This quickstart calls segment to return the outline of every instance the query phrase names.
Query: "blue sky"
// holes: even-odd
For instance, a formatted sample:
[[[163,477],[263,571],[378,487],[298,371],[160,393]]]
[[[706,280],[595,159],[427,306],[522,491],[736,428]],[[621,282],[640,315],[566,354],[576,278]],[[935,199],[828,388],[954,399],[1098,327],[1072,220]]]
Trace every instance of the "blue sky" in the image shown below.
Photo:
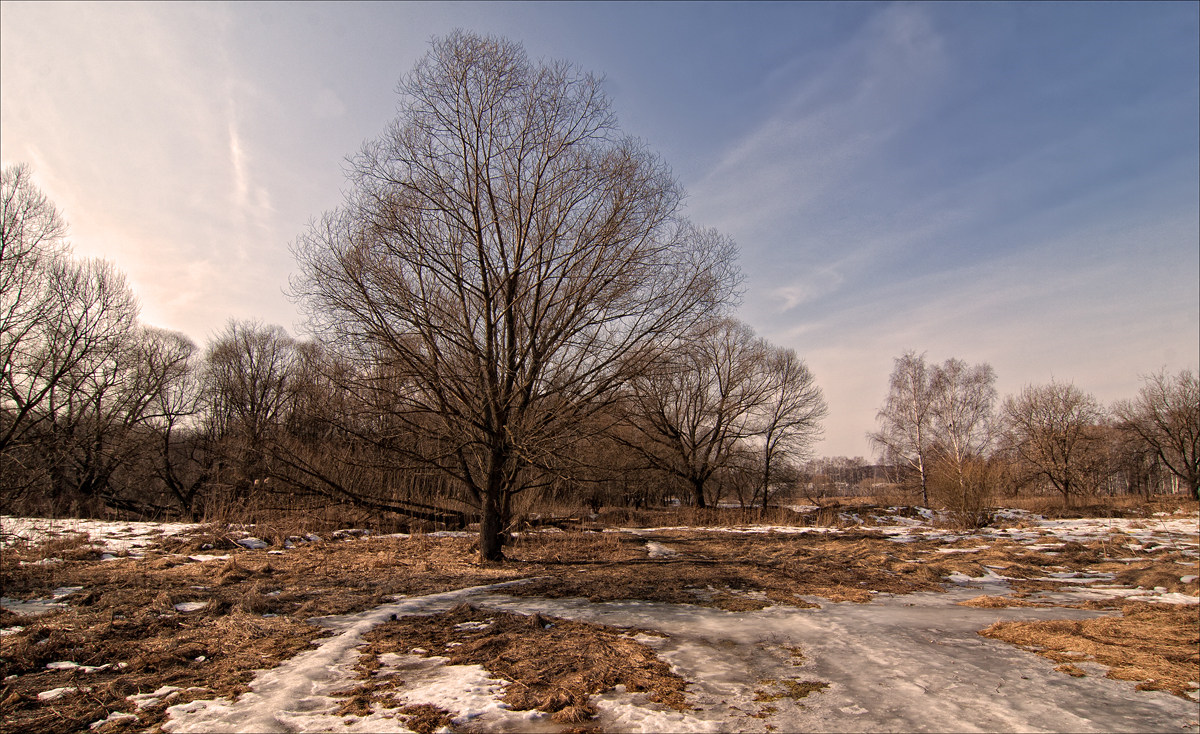
[[[229,318],[258,318],[298,332],[297,312],[283,294],[294,266],[288,247],[309,220],[339,202],[344,157],[381,132],[396,110],[395,84],[436,37],[458,27],[520,40],[532,56],[569,60],[604,77],[622,126],[663,156],[688,191],[688,216],[731,235],[740,245],[746,288],[739,315],[772,341],[795,348],[811,365],[831,404],[820,454],[864,455],[894,358],[907,349],[994,365],[1002,394],[1054,379],[1073,381],[1105,402],[1134,395],[1141,373],[1197,367],[1200,357],[1200,11],[1198,3],[830,3],[80,4],[0,3],[0,158],[33,165],[35,178],[68,216],[76,253],[111,258],[129,275],[149,323],[184,331],[201,344]]]

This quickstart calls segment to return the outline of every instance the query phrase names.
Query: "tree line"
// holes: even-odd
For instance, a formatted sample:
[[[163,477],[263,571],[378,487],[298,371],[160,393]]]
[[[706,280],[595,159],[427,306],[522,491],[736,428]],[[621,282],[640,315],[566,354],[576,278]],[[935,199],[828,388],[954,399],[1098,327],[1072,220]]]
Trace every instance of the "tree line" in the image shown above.
[[[998,402],[994,369],[987,364],[970,365],[954,357],[938,365],[911,351],[896,359],[887,397],[877,416],[879,429],[867,435],[893,471],[893,479],[926,506],[946,506],[970,517],[982,518],[997,495],[1026,491],[1056,493],[1066,505],[1082,497],[1130,493],[1148,495],[1168,487],[1181,489],[1190,496],[1200,498],[1200,383],[1195,372],[1188,369],[1173,375],[1164,371],[1144,376],[1142,386],[1135,398],[1119,401],[1107,410],[1090,394],[1068,382],[1030,385]]]

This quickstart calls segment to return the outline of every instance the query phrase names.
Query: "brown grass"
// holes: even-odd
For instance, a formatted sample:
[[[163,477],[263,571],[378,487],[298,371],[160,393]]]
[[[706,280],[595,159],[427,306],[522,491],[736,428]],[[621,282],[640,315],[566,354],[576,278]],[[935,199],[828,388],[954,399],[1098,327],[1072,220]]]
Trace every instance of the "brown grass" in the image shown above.
[[[424,656],[445,656],[452,665],[476,664],[508,682],[503,700],[515,710],[535,709],[551,714],[555,723],[580,724],[595,715],[595,709],[589,702],[590,697],[623,683],[628,691],[647,692],[650,700],[678,710],[690,709],[684,698],[685,681],[670,670],[649,647],[631,638],[627,630],[538,615],[511,614],[462,605],[442,614],[404,617],[384,624],[364,636],[369,643],[360,661],[360,673],[370,681],[377,681],[378,656],[385,653],[409,654],[415,649],[425,650]]]
[[[983,608],[1036,607],[1041,605],[1019,599],[1015,599],[1007,597],[982,595],[969,600],[958,602],[958,605],[970,607]]]
[[[805,680],[787,678],[789,679],[766,679],[759,681],[760,685],[767,687],[767,689],[757,689],[753,700],[763,702],[772,702],[785,698],[796,700],[805,698],[812,693],[821,691],[829,687],[829,682]]]
[[[775,603],[803,608],[815,606],[802,596],[819,596],[834,601],[868,602],[872,591],[902,593],[939,590],[943,568],[910,563],[926,545],[900,544],[866,533],[819,536],[787,534],[750,534],[667,530],[637,536],[611,533],[564,533],[541,536],[513,550],[512,557],[548,571],[552,576],[515,587],[510,593],[529,596],[584,597],[596,602],[636,598],[671,603],[687,603],[738,611],[760,609]],[[675,556],[649,559],[645,547],[646,540],[658,541],[676,552]]]
[[[137,713],[137,728],[151,727],[161,720],[168,702],[137,710],[125,697],[170,685],[208,689],[179,695],[170,705],[201,697],[240,695],[257,669],[272,667],[302,650],[323,632],[304,620],[316,616],[351,613],[377,606],[390,594],[425,594],[515,578],[522,572],[501,568],[479,568],[468,539],[415,537],[312,544],[278,554],[229,548],[229,561],[192,562],[184,557],[151,552],[144,557],[99,562],[86,558],[50,565],[21,565],[20,561],[39,555],[39,548],[7,549],[0,558],[0,582],[7,597],[44,598],[61,585],[85,588],[61,600],[70,606],[33,618],[0,611],[0,624],[25,626],[19,633],[5,636],[0,651],[0,678],[19,676],[0,687],[0,711],[6,731],[75,732],[117,710]],[[37,693],[54,687],[89,685],[91,692],[46,703],[36,700]],[[47,663],[62,661],[91,665],[124,663],[126,667],[90,673],[45,669]],[[174,605],[191,601],[208,602],[202,610],[179,613]]]
[[[1079,588],[1057,580],[1035,580],[1056,571],[1109,572],[1117,579],[1100,583],[1200,594],[1198,580],[1182,583],[1180,576],[1200,575],[1200,563],[1171,543],[1130,549],[1131,538],[1120,533],[1089,543],[1069,543],[1048,551],[1009,541],[960,540],[896,543],[869,529],[830,534],[735,534],[702,529],[647,531],[642,535],[572,531],[520,535],[506,548],[509,564],[480,567],[473,538],[382,538],[302,544],[281,554],[241,549],[227,529],[213,524],[186,538],[165,538],[144,557],[99,561],[99,550],[77,534],[67,532],[40,544],[17,542],[0,552],[0,586],[8,598],[47,598],[58,586],[84,587],[64,600],[69,607],[32,619],[0,610],[0,626],[24,625],[25,629],[0,642],[0,678],[20,676],[0,686],[0,713],[5,731],[76,731],[114,711],[133,711],[128,694],[149,692],[164,684],[208,689],[181,694],[169,703],[242,692],[256,669],[270,667],[305,648],[321,631],[304,621],[315,616],[350,613],[373,607],[395,594],[419,595],[518,578],[541,577],[508,593],[601,601],[632,599],[695,604],[739,611],[779,604],[809,608],[812,597],[866,603],[875,592],[937,591],[950,572],[981,576],[988,566],[1015,580],[1007,597],[979,597],[965,604],[988,607],[1037,605],[1035,591]],[[1179,685],[1179,680],[1147,662],[1129,666],[1112,665],[1114,678],[1141,670],[1147,685]],[[586,725],[590,710],[576,696],[553,713],[566,725]],[[91,673],[44,669],[47,663],[67,660],[82,664],[125,663],[127,667]],[[1105,639],[1112,655],[1142,647],[1142,634],[1135,629]],[[164,703],[138,711],[138,723],[105,727],[153,728],[163,717]],[[92,689],[49,703],[37,702],[35,693],[67,685]],[[253,532],[277,544],[303,526],[278,522],[275,530]],[[650,559],[645,544],[649,539],[670,547],[677,555]],[[198,563],[185,557],[194,553],[229,554],[230,560]],[[440,713],[425,711],[411,720],[437,730]],[[1195,680],[1195,609],[1191,608],[1191,678]],[[208,604],[198,612],[177,612],[174,605],[197,600]],[[1121,599],[1071,604],[1089,608],[1120,607]],[[349,710],[368,710],[374,699],[348,700]],[[729,511],[713,511],[711,521],[729,525]],[[942,548],[966,549],[967,553],[937,553]]]
[[[1190,689],[1188,683],[1196,679],[1200,660],[1200,619],[1195,606],[1139,604],[1125,605],[1122,616],[1110,616],[1078,621],[1063,620],[998,622],[981,631],[980,635],[1020,646],[1070,668],[1055,668],[1076,677],[1084,671],[1073,664],[1085,661],[1094,662],[1109,668],[1107,677],[1120,680],[1137,681],[1139,690],[1165,690],[1182,697]]]

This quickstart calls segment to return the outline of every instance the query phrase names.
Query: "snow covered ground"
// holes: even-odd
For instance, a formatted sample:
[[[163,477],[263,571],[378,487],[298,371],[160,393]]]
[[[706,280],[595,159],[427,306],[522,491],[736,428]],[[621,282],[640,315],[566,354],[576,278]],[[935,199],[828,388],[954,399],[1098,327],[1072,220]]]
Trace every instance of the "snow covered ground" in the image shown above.
[[[259,672],[247,692],[235,700],[220,698],[195,700],[169,707],[166,732],[409,731],[397,706],[429,703],[452,712],[454,726],[479,731],[563,731],[546,713],[510,710],[501,700],[505,683],[477,665],[446,665],[446,658],[387,654],[384,669],[401,672],[405,683],[395,707],[380,706],[367,716],[338,712],[343,699],[331,694],[355,687],[355,668],[364,634],[394,616],[437,613],[464,602],[499,611],[545,615],[665,633],[638,637],[690,683],[687,693],[693,711],[679,712],[648,701],[645,694],[616,690],[594,697],[600,730],[657,732],[670,731],[1196,731],[1198,715],[1195,703],[1163,692],[1136,690],[1134,683],[1104,678],[1098,665],[1081,679],[1055,672],[1053,663],[1011,645],[979,636],[976,632],[1000,620],[1086,619],[1105,612],[1055,607],[993,609],[961,606],[956,603],[982,595],[1005,595],[1010,580],[990,570],[985,577],[953,576],[947,593],[876,594],[870,604],[836,603],[813,597],[819,609],[772,606],[752,613],[636,600],[596,603],[585,600],[519,597],[504,593],[513,582],[395,600],[362,613],[317,620],[335,633],[277,667]],[[1197,514],[1134,519],[1049,520],[1014,512],[1014,527],[972,533],[946,530],[921,519],[906,518],[875,528],[897,542],[925,539],[990,541],[1003,538],[1051,552],[1062,544],[1118,537],[1124,547],[1167,547],[1190,558],[1200,557]],[[4,535],[32,539],[83,532],[109,553],[144,549],[163,536],[194,531],[195,525],[82,521],[40,521],[0,517]],[[1041,596],[1065,602],[1114,595],[1170,603],[1196,604],[1197,598],[1160,589],[1104,588],[1110,577],[1065,574],[1055,580],[1082,583]],[[840,533],[836,528],[754,527],[708,528],[721,533]],[[779,695],[780,680],[825,682],[829,685],[802,698]],[[677,551],[659,540],[646,540],[649,558],[674,559]],[[42,693],[49,702],[70,692],[53,688]],[[41,603],[53,606],[74,588]],[[940,550],[971,554],[974,546]],[[660,529],[638,529],[637,536]]]
[[[90,543],[110,554],[133,553],[153,545],[161,538],[199,530],[202,525],[187,523],[131,522],[84,519],[55,519],[0,516],[0,549],[19,541],[39,543],[50,539],[76,535],[86,536]]]
[[[546,600],[502,595],[494,585],[398,601],[362,614],[323,620],[341,633],[272,670],[262,672],[240,700],[195,701],[171,708],[165,732],[408,731],[394,709],[384,709],[363,717],[335,714],[339,701],[328,693],[349,687],[362,634],[393,615],[439,612],[464,601],[487,608],[526,614],[534,612],[577,620],[660,631],[670,637],[641,636],[678,674],[692,682],[687,694],[696,711],[681,713],[647,702],[644,695],[617,691],[594,698],[602,730],[635,732],[716,731],[767,731],[768,724],[784,731],[1022,731],[1133,732],[1194,730],[1196,706],[1170,694],[1135,690],[1134,684],[1095,676],[1077,679],[1054,672],[1052,664],[1006,644],[978,637],[977,631],[992,622],[1007,619],[1082,619],[1098,613],[1060,608],[993,610],[954,605],[979,593],[978,588],[878,598],[871,605],[823,602],[821,609],[770,608],[747,614],[709,608],[633,601],[593,604],[583,600]],[[391,664],[404,671],[407,703],[430,703],[453,711],[455,723],[479,731],[559,731],[544,713],[508,710],[499,700],[503,684],[478,666],[447,666],[434,657],[394,656]],[[765,680],[818,679],[831,685],[799,702],[783,698],[773,701],[774,713],[757,719]],[[801,649],[806,662],[797,667],[790,650]]]

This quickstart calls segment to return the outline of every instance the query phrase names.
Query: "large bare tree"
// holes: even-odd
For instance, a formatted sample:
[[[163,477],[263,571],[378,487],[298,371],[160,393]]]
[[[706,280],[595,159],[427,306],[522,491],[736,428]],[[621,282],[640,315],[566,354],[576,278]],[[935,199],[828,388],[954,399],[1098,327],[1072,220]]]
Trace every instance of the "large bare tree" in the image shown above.
[[[1135,399],[1118,403],[1114,410],[1122,430],[1135,436],[1150,449],[1161,462],[1186,485],[1190,494],[1200,500],[1200,380],[1194,371],[1184,370],[1173,376],[1163,371],[1143,377],[1143,386]]]
[[[292,288],[307,307],[314,329],[347,358],[358,360],[363,380],[383,374],[378,388],[388,391],[389,419],[421,432],[408,457],[452,476],[481,511],[481,558],[502,559],[502,536],[511,497],[529,486],[534,468],[553,465],[564,436],[629,378],[644,353],[662,346],[719,307],[728,297],[734,281],[733,246],[725,237],[685,225],[678,217],[681,192],[664,164],[638,142],[620,134],[599,80],[566,64],[530,61],[519,44],[457,31],[438,41],[400,85],[400,114],[387,132],[351,161],[350,187],[343,205],[312,225],[294,246],[302,273]]]

